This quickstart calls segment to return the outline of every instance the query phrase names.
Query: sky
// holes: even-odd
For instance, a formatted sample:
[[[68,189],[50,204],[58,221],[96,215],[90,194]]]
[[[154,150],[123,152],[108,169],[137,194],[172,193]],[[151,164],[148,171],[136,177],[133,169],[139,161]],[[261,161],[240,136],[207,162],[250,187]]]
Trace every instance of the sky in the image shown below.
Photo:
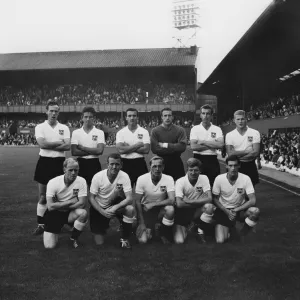
[[[206,79],[270,3],[273,0],[200,0],[200,27],[196,33],[196,38],[189,38],[194,34],[195,30],[180,31],[173,28],[172,0],[43,0],[0,0],[1,13],[0,24],[0,53],[36,52],[108,49],[165,48],[188,46],[195,43],[199,48],[199,54],[197,62],[198,76],[198,81],[203,83]]]

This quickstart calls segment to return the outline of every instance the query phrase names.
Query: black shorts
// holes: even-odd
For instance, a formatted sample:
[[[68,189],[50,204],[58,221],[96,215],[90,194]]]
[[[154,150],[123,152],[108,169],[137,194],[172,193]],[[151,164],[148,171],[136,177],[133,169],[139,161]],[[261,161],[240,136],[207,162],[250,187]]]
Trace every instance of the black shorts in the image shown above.
[[[49,181],[50,180],[56,177],[64,174],[63,168],[63,164],[65,160],[65,157],[61,157],[53,158],[40,156],[36,166],[34,177],[34,180],[41,184],[46,185]]]
[[[175,218],[174,222],[176,225],[185,226],[189,225],[194,219],[194,216],[196,212],[197,208],[193,208],[187,207],[185,208],[176,208],[175,213]]]
[[[63,224],[68,224],[68,219],[70,212],[71,211],[61,211],[55,210],[51,211],[47,210],[46,211],[44,215],[45,225],[45,231],[48,232],[56,234],[59,234],[61,230],[61,228],[65,225]]]
[[[202,174],[207,176],[209,180],[211,187],[213,187],[213,184],[215,179],[219,174],[220,176],[220,165],[216,155],[206,155],[194,154],[194,158],[195,158],[201,161],[202,165]]]
[[[161,221],[164,215],[164,207],[162,206],[156,206],[158,207],[153,207],[153,208],[147,211],[143,211],[144,222],[147,228],[155,229],[154,228],[156,223],[161,223]]]
[[[122,171],[123,171],[128,174],[129,178],[130,178],[132,187],[135,185],[137,180],[139,176],[146,174],[148,171],[147,165],[145,160],[142,156],[141,158],[130,159],[122,158]]]
[[[175,181],[180,178],[185,176],[185,172],[183,163],[180,156],[176,155],[169,155],[167,156],[160,156],[164,159],[165,167],[163,173],[164,174],[172,176],[174,180]]]
[[[255,161],[254,159],[253,161],[247,162],[241,162],[241,166],[239,172],[244,174],[250,177],[251,180],[253,185],[254,186],[259,183],[259,176],[257,168]]]
[[[78,175],[84,178],[89,186],[91,185],[91,182],[94,175],[100,171],[101,171],[101,165],[99,159],[100,158],[86,159],[82,158],[78,158],[79,167],[79,171]]]
[[[217,224],[230,228],[234,227],[236,223],[236,221],[243,222],[245,221],[244,211],[242,211],[238,212],[235,220],[233,221],[231,221],[228,217],[221,209],[217,208],[214,213],[213,218],[216,223]]]
[[[104,216],[91,206],[90,207],[90,226],[91,232],[95,234],[99,234],[104,235],[109,227],[109,225],[111,218],[107,218]],[[121,212],[116,215],[121,216],[123,215]]]

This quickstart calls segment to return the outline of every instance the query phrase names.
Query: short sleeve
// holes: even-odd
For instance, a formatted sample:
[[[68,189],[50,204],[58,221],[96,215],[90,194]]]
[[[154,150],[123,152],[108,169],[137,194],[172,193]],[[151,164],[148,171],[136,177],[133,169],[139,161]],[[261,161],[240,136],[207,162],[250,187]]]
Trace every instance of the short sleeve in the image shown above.
[[[56,194],[56,188],[55,179],[54,181],[53,179],[49,181],[47,185],[46,193],[46,197],[54,197]]]
[[[220,127],[216,127],[218,128],[217,133],[217,137],[216,138],[218,139],[223,138],[223,133]]]
[[[103,131],[101,130],[99,130],[99,134],[98,135],[99,139],[98,140],[98,144],[105,144],[105,136]]]
[[[78,131],[76,130],[74,131],[73,131],[71,140],[71,144],[78,145],[79,144],[78,137],[78,133],[77,135]]]
[[[142,194],[140,195],[144,194],[144,191],[142,183],[142,176],[141,176],[139,177],[138,178],[136,184],[135,193],[138,194]]]
[[[82,197],[87,196],[87,187],[86,180],[83,178],[82,178],[79,191],[78,193],[78,197]]]
[[[182,181],[183,180],[179,179],[176,181],[175,188],[175,196],[178,197],[183,198],[184,195],[183,190],[183,186]]]
[[[123,189],[125,193],[128,192],[132,191],[131,182],[129,177],[125,172],[124,174]]]
[[[145,129],[145,134],[143,138],[143,143],[146,144],[150,144],[150,136],[148,131],[146,130]]]
[[[70,138],[70,131],[68,127],[67,126],[63,126],[65,127],[64,134],[64,139],[66,139]]]
[[[35,128],[35,135],[36,139],[39,138],[44,138],[44,134],[42,129],[41,126],[37,125]]]
[[[197,137],[196,130],[196,126],[195,126],[191,129],[190,134],[190,140],[197,140],[198,138]]]
[[[211,190],[211,188],[208,177],[205,175],[204,174],[202,178],[203,182],[203,192],[206,192]]]
[[[175,191],[174,179],[170,176],[169,176],[167,184],[167,192],[171,192]]]
[[[91,183],[90,189],[90,193],[94,194],[94,195],[98,194],[99,184],[99,179],[97,175],[94,175]]]
[[[233,140],[232,142],[231,134],[227,133],[229,134],[226,134],[225,143],[227,145],[233,145]]]
[[[245,188],[247,195],[255,193],[255,191],[251,180],[249,176],[246,176],[246,184]]]
[[[121,130],[117,132],[116,137],[116,144],[120,143],[124,143],[124,138],[122,134],[122,130]]]
[[[253,138],[253,143],[260,143],[261,139],[260,138],[260,133],[257,131],[255,131]]]
[[[214,195],[220,195],[221,191],[220,179],[220,175],[218,176],[217,176],[214,182],[213,189],[213,191],[212,191]]]

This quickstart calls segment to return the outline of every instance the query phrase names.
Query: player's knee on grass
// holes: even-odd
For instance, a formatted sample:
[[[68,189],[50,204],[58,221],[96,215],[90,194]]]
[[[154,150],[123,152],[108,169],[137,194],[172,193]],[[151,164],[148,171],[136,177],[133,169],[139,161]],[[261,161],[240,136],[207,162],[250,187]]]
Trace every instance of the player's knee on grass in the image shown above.
[[[94,234],[94,240],[96,245],[103,245],[104,243],[104,239],[105,241],[104,235],[100,234]]]
[[[185,241],[187,235],[186,230],[183,226],[177,225],[176,224],[174,235],[174,242],[177,244],[183,244]]]
[[[226,227],[221,225],[216,225],[215,230],[215,235],[216,243],[217,243],[221,244],[226,242],[229,238],[229,228]]]
[[[169,205],[168,205],[166,207],[165,205],[164,211],[165,213],[164,217],[170,220],[173,220],[174,218],[175,211],[173,206]]]
[[[147,233],[145,230],[140,237],[136,237],[138,238],[138,242],[141,244],[146,244],[148,241]]]
[[[44,247],[47,249],[52,249],[56,247],[58,240],[58,234],[56,234],[48,232],[45,231],[43,235]]]

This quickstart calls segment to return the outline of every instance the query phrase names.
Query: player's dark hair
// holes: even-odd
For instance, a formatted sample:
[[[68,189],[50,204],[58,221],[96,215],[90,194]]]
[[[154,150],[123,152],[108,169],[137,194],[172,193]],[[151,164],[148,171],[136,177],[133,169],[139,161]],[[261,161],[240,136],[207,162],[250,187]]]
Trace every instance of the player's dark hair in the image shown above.
[[[48,110],[49,106],[59,106],[58,102],[55,100],[49,99],[47,102],[46,106],[46,110]]]
[[[201,114],[202,110],[203,109],[207,109],[208,110],[209,109],[211,113],[211,116],[213,114],[213,110],[212,106],[211,106],[207,104],[206,104],[202,106],[201,105],[200,112]]]
[[[165,108],[163,108],[160,113],[161,113],[161,117],[162,116],[164,111],[168,111],[172,112],[171,108],[167,107]]]
[[[94,117],[96,114],[96,112],[94,108],[90,106],[87,106],[83,108],[82,113],[82,117],[84,113],[88,112],[93,114]]]
[[[121,161],[121,157],[119,153],[113,153],[109,154],[107,158],[107,162],[109,162],[109,158],[118,159]]]
[[[165,160],[161,157],[159,156],[155,156],[150,159],[149,164],[151,166],[153,161],[160,160],[161,160],[163,165],[165,164],[164,161]]]
[[[195,158],[189,158],[187,161],[187,167],[189,168],[198,167],[201,172],[202,169],[202,162],[199,160]]]
[[[125,113],[126,118],[127,116],[127,112],[136,112],[138,117],[138,110],[134,108],[128,108]]]
[[[239,160],[238,156],[234,155],[231,155],[226,158],[226,163],[228,166],[228,162],[231,161],[237,161],[238,163],[239,164],[240,164],[240,160]]]

